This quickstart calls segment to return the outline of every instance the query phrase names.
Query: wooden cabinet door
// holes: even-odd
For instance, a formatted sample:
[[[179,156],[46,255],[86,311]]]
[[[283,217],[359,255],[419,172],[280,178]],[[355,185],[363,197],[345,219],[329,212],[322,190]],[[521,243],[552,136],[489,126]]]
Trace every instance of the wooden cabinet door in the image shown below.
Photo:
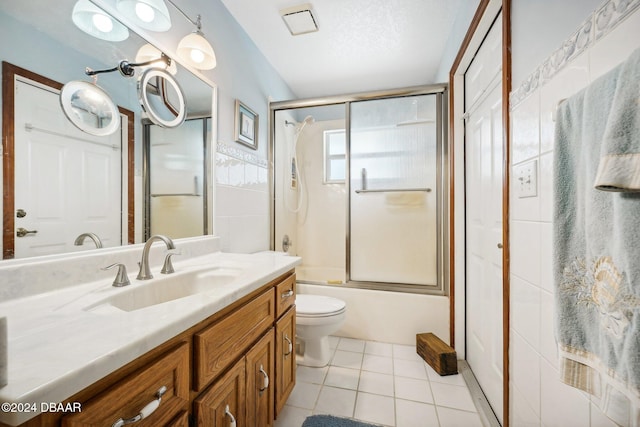
[[[274,392],[275,382],[275,332],[273,328],[246,354],[246,378],[247,426],[272,427],[274,418],[274,400],[275,396]]]
[[[194,401],[194,411],[197,427],[230,427],[234,419],[237,427],[248,426],[246,422],[245,375],[245,358],[242,358],[225,374],[215,382]]]
[[[276,386],[275,390],[276,396],[276,417],[278,416],[295,385],[296,356],[295,347],[296,322],[295,315],[295,304],[276,322]]]
[[[167,426],[182,411],[187,411],[189,398],[189,346],[185,343],[166,353],[161,357],[143,369],[136,372],[99,394],[82,405],[82,412],[63,416],[62,427],[112,426],[118,419],[127,420],[136,417],[142,409],[152,402],[158,400],[158,390],[163,390],[158,406],[149,416],[137,422],[136,426],[145,427]]]

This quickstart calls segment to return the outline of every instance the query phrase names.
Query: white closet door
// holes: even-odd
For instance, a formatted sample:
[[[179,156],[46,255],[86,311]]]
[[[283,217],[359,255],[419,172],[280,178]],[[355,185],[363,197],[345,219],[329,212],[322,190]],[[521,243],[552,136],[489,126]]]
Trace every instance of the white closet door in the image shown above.
[[[501,19],[498,18],[465,75],[465,88],[467,111],[465,151],[466,165],[466,320],[467,360],[496,415],[501,422],[503,413],[503,302],[502,241],[503,135],[502,112],[501,52]]]

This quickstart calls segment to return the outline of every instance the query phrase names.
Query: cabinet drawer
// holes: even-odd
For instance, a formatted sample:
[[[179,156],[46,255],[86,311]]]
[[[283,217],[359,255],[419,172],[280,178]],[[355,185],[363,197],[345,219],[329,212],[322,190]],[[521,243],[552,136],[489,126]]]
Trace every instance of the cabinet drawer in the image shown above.
[[[272,326],[274,319],[275,304],[273,290],[269,290],[246,304],[218,322],[208,327],[194,335],[195,375],[193,389],[199,391],[220,374],[244,353],[250,345],[268,329]]]
[[[295,302],[296,292],[296,278],[295,273],[286,279],[275,287],[276,297],[276,318],[280,318],[281,315],[286,312],[288,308],[292,306]]]
[[[147,367],[132,374],[82,405],[82,412],[68,415],[63,418],[62,426],[70,427],[83,426],[110,426],[120,419],[126,420],[135,417],[147,405],[158,398],[156,394],[162,387],[166,387],[166,392],[162,395],[159,406],[146,418],[136,423],[136,426],[144,426],[153,427],[170,425],[182,411],[187,411],[189,403],[189,349],[188,344],[185,343],[168,352]]]

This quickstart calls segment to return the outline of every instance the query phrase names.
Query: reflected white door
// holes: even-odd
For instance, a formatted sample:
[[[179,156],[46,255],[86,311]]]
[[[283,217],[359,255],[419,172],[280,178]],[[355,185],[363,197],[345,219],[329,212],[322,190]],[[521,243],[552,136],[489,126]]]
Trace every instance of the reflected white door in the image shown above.
[[[121,245],[121,133],[117,132],[109,137],[95,137],[84,133],[74,127],[65,117],[60,105],[57,91],[17,80],[15,86],[15,147],[14,151],[15,171],[15,257],[19,258],[96,248],[90,240],[82,246],[74,246],[74,239],[82,233],[91,232],[99,236],[106,247]],[[22,235],[21,230],[37,232]],[[24,211],[25,215],[17,214],[18,209]]]
[[[467,360],[472,370],[498,419],[502,422],[503,412],[503,318],[502,225],[503,157],[503,147],[500,20],[497,21],[465,75],[465,96],[468,116],[465,133],[466,195],[466,328]]]

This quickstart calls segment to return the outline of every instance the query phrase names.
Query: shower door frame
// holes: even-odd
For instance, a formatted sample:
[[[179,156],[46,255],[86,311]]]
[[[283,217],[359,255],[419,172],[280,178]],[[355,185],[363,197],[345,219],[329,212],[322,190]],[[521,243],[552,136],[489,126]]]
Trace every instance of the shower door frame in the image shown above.
[[[344,287],[436,295],[449,295],[449,236],[446,232],[449,228],[448,199],[449,195],[448,154],[448,128],[445,124],[444,119],[448,110],[448,83],[416,86],[392,90],[376,91],[334,96],[274,102],[269,103],[269,147],[268,152],[270,168],[269,175],[270,203],[270,249],[275,250],[276,201],[275,194],[275,113],[280,111],[345,104],[346,155],[345,176],[345,188],[347,196],[346,207],[346,233],[345,240],[346,250]],[[351,242],[350,223],[351,209],[350,157],[351,103],[355,102],[415,96],[420,95],[435,95],[437,115],[436,120],[436,139],[437,149],[436,162],[437,188],[436,192],[437,208],[436,226],[437,240],[437,285],[423,285],[351,280],[350,254]]]

